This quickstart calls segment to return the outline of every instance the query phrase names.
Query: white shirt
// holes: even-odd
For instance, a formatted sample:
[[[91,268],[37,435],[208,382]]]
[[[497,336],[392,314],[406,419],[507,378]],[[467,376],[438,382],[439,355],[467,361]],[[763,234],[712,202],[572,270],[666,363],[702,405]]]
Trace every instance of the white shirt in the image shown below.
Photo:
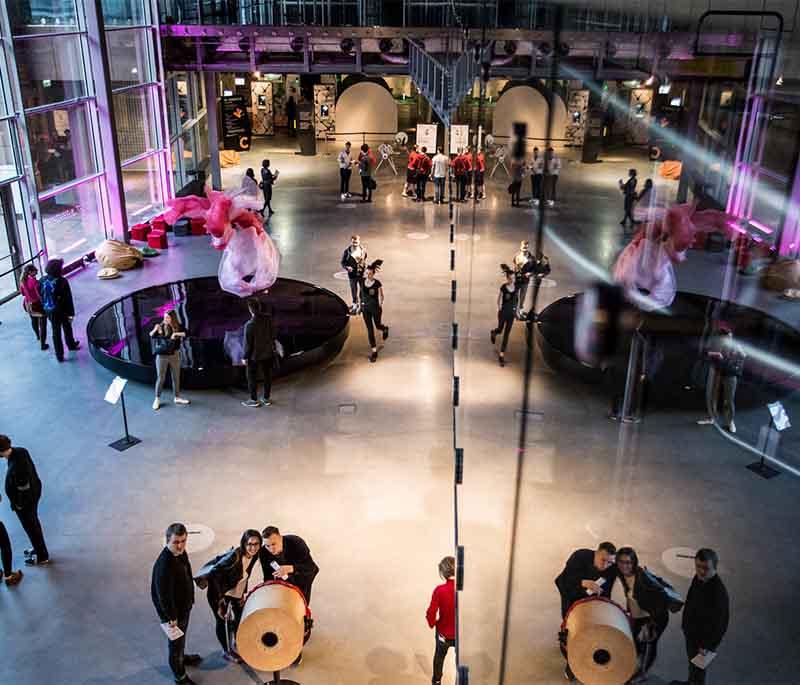
[[[433,176],[436,178],[442,178],[446,177],[449,164],[449,160],[448,157],[438,152],[433,158],[432,162],[433,164]]]
[[[351,153],[343,149],[339,154],[338,159],[339,165],[341,169],[349,169],[352,163]]]
[[[561,159],[554,155],[549,162],[549,174],[556,176],[558,176],[560,172],[561,168]]]
[[[540,155],[532,160],[530,165],[531,173],[534,175],[540,175],[544,173],[544,158]]]
[[[241,188],[244,194],[251,195],[258,195],[258,190],[259,190],[257,181],[249,176],[245,175],[242,180]]]

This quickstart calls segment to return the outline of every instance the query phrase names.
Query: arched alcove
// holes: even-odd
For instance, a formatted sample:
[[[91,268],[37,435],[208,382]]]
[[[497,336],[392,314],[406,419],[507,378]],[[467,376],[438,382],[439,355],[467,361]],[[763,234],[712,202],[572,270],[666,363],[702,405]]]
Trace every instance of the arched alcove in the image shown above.
[[[396,102],[387,88],[371,81],[361,81],[345,89],[338,98],[336,105],[336,128],[338,140],[351,139],[354,145],[361,144],[362,138],[357,135],[361,131],[374,134],[366,136],[367,141],[381,141],[390,140],[398,129],[398,114]]]
[[[506,89],[499,98],[495,107],[493,122],[493,134],[500,142],[507,143],[514,122],[523,122],[527,124],[527,137],[544,139],[546,134],[548,111],[548,105],[545,96],[538,90],[528,85],[518,85]],[[554,97],[554,117],[552,133],[553,147],[558,148],[563,147],[564,143],[558,139],[565,139],[567,119],[566,106],[561,97]],[[529,149],[535,144],[542,145],[543,140],[537,143],[529,142]]]

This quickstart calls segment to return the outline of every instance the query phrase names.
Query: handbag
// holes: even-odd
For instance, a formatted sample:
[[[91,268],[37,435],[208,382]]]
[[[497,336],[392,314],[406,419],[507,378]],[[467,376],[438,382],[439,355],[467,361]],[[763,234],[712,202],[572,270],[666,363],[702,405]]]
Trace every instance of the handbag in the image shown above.
[[[40,318],[45,316],[43,308],[42,303],[38,301],[30,303],[23,301],[23,307],[28,314],[32,317]]]
[[[152,350],[153,354],[158,355],[170,355],[177,351],[180,341],[173,340],[173,339],[161,336],[154,336],[151,338]]]
[[[369,188],[373,191],[377,189],[377,184],[375,180],[371,178],[370,177]]]

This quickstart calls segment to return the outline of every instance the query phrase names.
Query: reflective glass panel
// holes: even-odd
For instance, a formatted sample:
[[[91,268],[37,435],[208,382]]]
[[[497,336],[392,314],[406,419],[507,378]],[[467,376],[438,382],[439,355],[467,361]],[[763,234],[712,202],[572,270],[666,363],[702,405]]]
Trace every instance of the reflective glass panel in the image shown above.
[[[108,27],[119,25],[138,25],[147,24],[148,18],[144,0],[103,0],[102,5],[105,25]]]
[[[158,212],[162,205],[163,199],[163,192],[159,170],[159,157],[155,155],[122,167],[122,172],[127,214],[130,225],[144,221]]]
[[[113,98],[120,158],[123,161],[159,147],[157,120],[153,103],[153,90],[149,86],[136,90],[115,94]]]
[[[88,94],[86,81],[80,36],[73,36],[62,36],[55,40],[44,37],[15,42],[16,59],[23,102],[25,109],[74,99]]]
[[[24,35],[61,31],[78,30],[78,24],[76,8],[74,0],[11,0],[7,5],[11,27],[12,35]]]
[[[17,166],[14,150],[13,137],[13,133],[11,121],[4,121],[0,123],[0,182],[14,177],[18,175]]]
[[[107,41],[111,75],[112,89],[116,89],[153,81],[152,48],[151,32],[147,29],[132,29],[107,32]]]
[[[74,262],[93,249],[105,238],[104,223],[99,195],[99,186],[97,180],[92,180],[39,203],[49,257],[62,257],[67,264]]]
[[[27,115],[26,119],[31,153],[34,165],[37,188],[40,192],[98,172],[89,111],[85,105],[71,108]]]

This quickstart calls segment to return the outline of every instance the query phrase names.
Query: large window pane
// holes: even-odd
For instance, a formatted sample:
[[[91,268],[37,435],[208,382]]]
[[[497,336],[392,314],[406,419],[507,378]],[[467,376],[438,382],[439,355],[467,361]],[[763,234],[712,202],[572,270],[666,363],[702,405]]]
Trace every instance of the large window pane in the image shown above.
[[[14,152],[13,135],[13,130],[10,121],[0,122],[0,182],[18,175],[17,163]]]
[[[161,209],[163,202],[163,195],[158,156],[155,155],[126,166],[122,170],[125,196],[129,225],[140,222],[154,215]]]
[[[78,98],[87,94],[87,89],[80,36],[62,36],[56,39],[44,37],[15,42],[16,58],[24,107],[30,108]]]
[[[143,0],[102,0],[104,19],[106,26],[125,25],[142,25],[148,23],[148,19]]]
[[[39,33],[74,30],[78,28],[76,7],[74,0],[10,0],[7,4],[12,33],[14,35],[25,35]]]
[[[800,117],[797,113],[797,106],[777,103],[773,106],[763,134],[766,136],[762,161],[762,165],[774,172],[789,178],[793,175],[795,159],[800,131]]]
[[[751,218],[775,231],[780,222],[787,193],[787,187],[785,183],[777,181],[761,174],[758,179],[754,194],[752,214]]]
[[[113,95],[119,153],[122,161],[135,157],[159,147],[157,120],[153,100],[153,89],[148,87]]]
[[[104,221],[102,216],[98,182],[93,180],[40,203],[44,231],[49,257],[61,257],[68,263],[74,262],[93,249],[105,238]]]
[[[26,117],[31,153],[34,164],[37,188],[40,192],[98,172],[89,111],[85,105],[29,115]]]
[[[116,89],[139,84],[152,82],[154,79],[151,56],[152,52],[152,43],[150,30],[145,29],[107,31],[107,41],[111,75],[112,89]]]

